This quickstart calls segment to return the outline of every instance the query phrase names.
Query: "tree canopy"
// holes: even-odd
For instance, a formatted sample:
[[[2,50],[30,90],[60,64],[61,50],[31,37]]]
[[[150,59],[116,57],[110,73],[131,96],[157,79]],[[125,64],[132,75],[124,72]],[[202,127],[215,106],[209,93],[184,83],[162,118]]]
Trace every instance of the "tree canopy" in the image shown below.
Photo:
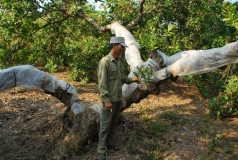
[[[184,50],[216,48],[237,40],[238,35],[237,32],[238,25],[237,20],[237,3],[232,3],[221,0],[152,0],[103,0],[99,10],[97,9],[92,1],[82,0],[23,0],[19,1],[11,0],[0,0],[0,68],[10,67],[15,65],[30,64],[38,67],[42,66],[53,72],[63,68],[71,71],[70,79],[85,82],[95,80],[98,61],[109,52],[108,43],[111,36],[110,26],[113,22],[118,21],[130,31],[141,46],[140,51],[141,56],[144,60],[148,58],[148,51],[158,49],[169,56]],[[225,89],[225,84],[228,84],[228,80],[231,75],[236,75],[236,68],[234,65],[231,73],[231,67],[225,72],[217,72],[195,76],[191,79],[198,87],[203,95],[209,97],[214,88],[219,92]],[[125,62],[124,73],[128,73],[128,67]],[[231,83],[235,82],[234,78]]]
[[[50,71],[56,71],[62,67],[66,67],[72,71],[72,77],[74,80],[87,81],[93,80],[93,76],[90,71],[95,72],[95,67],[98,61],[103,55],[108,54],[108,43],[110,36],[112,36],[108,27],[113,21],[118,21],[129,29],[141,46],[141,54],[144,59],[148,58],[147,51],[158,48],[167,54],[171,55],[182,50],[195,49],[204,49],[221,46],[237,39],[236,27],[232,26],[227,26],[223,18],[224,5],[231,6],[235,5],[221,0],[202,1],[192,0],[172,1],[168,0],[162,1],[154,0],[150,1],[142,0],[132,0],[122,1],[106,0],[102,2],[100,11],[96,9],[95,5],[85,0],[24,0],[20,1],[6,0],[2,0],[0,3],[1,10],[0,14],[1,18],[1,22],[0,26],[1,30],[0,64],[1,68],[7,67],[18,64],[29,64],[46,67]]]

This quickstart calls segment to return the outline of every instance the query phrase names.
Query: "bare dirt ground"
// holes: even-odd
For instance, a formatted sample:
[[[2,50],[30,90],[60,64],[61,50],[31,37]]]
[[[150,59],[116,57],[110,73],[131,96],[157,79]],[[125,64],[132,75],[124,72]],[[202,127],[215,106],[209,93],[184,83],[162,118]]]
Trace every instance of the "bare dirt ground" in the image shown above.
[[[162,85],[160,94],[156,95],[150,95],[139,103],[132,105],[121,114],[121,121],[118,127],[116,135],[117,143],[120,149],[116,152],[111,150],[108,152],[107,159],[114,160],[160,160],[205,160],[209,159],[214,160],[238,160],[238,118],[234,117],[221,120],[215,120],[210,117],[207,104],[207,100],[199,96],[196,88],[183,79],[178,79],[177,82],[167,82]],[[41,90],[32,90],[20,88],[15,88],[0,93],[0,159],[25,159],[29,160],[38,159],[73,159],[92,160],[96,154],[98,135],[92,138],[86,146],[75,146],[74,154],[69,156],[62,146],[62,142],[65,135],[62,131],[61,124],[59,117],[63,114],[66,108],[59,100],[45,93]],[[74,85],[77,89],[80,99],[86,103],[98,101],[97,86],[94,82],[85,85],[78,82],[68,82]],[[67,81],[67,71],[54,74],[60,79]]]

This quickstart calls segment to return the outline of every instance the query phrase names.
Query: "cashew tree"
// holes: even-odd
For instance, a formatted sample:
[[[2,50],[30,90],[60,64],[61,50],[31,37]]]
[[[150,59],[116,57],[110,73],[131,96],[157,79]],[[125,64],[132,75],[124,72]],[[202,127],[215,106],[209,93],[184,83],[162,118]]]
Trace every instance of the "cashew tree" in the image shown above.
[[[158,94],[160,84],[168,80],[175,80],[179,76],[199,74],[212,71],[224,66],[235,63],[238,56],[237,43],[235,41],[236,35],[231,36],[235,31],[231,28],[227,27],[219,17],[224,2],[220,0],[204,1],[189,1],[185,0],[181,1],[136,0],[122,1],[116,0],[94,1],[102,3],[98,10],[93,3],[85,0],[24,0],[20,2],[11,0],[4,0],[0,2],[1,30],[0,66],[3,68],[19,64],[24,64],[29,63],[35,66],[43,66],[51,71],[55,71],[63,66],[73,71],[72,80],[89,81],[96,77],[95,69],[100,58],[109,52],[107,48],[109,38],[113,35],[125,37],[125,41],[128,46],[125,52],[125,59],[128,65],[128,77],[140,76],[142,83],[133,83],[129,85],[123,85],[122,111],[129,107],[133,103],[137,103],[151,94]],[[99,121],[100,105],[96,104],[86,107],[80,102],[79,112],[68,112],[63,117],[64,120],[71,123],[70,129],[64,140],[66,148],[70,149],[76,145],[81,145],[85,143],[88,138],[94,135],[97,131],[97,125]],[[90,77],[87,73],[93,73],[94,77]],[[151,51],[148,58],[147,52]],[[54,95],[54,92],[48,93]],[[167,52],[166,54],[161,51]]]

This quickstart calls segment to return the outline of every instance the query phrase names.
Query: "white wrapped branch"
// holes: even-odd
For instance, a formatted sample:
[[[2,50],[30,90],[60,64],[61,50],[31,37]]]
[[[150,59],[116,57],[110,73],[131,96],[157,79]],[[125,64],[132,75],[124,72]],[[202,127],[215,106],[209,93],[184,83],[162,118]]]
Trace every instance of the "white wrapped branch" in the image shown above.
[[[49,74],[38,69],[30,65],[20,65],[22,66],[17,66],[1,70],[0,71],[0,91],[2,91],[15,87],[22,87],[32,89],[37,89],[41,88],[42,89],[48,93],[54,96],[63,102],[66,106],[71,108],[71,109],[75,115],[82,113],[85,107],[85,105],[80,101],[76,90],[74,86],[56,78],[55,76],[49,75]],[[67,93],[67,97],[65,96]]]
[[[158,51],[156,52],[160,55],[162,55],[164,62],[167,67],[164,68],[156,72],[153,78],[155,82],[158,81],[165,79],[171,75],[176,76],[182,76],[200,74],[213,71],[223,66],[228,65],[233,63],[237,63],[238,57],[238,41],[232,43],[230,43],[222,47],[205,50],[199,50],[197,51],[195,50],[180,52],[170,57],[166,57],[162,52]]]
[[[135,39],[129,31],[123,26],[118,22],[115,22],[111,24],[111,30],[112,34],[116,34],[115,35],[120,37],[124,37],[126,43],[128,47],[126,49],[125,54],[125,58],[127,62],[130,67],[131,71],[133,69],[137,66],[142,65],[144,63],[142,59],[139,51],[140,47],[140,46],[136,41]]]

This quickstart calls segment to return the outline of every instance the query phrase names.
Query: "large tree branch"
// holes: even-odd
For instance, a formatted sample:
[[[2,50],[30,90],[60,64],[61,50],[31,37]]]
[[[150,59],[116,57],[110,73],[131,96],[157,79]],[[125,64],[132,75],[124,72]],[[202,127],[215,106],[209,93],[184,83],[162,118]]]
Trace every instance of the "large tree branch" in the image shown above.
[[[81,18],[86,20],[87,21],[97,29],[97,30],[102,31],[106,31],[111,29],[111,24],[103,26],[99,25],[95,20],[87,16],[84,12],[80,11],[78,12],[73,16],[76,18]],[[140,3],[138,15],[135,19],[130,22],[126,27],[128,29],[138,24],[138,23],[141,19],[143,15],[144,6],[143,8],[143,6],[145,2],[145,0],[141,0]]]
[[[59,25],[65,21],[72,16],[70,15],[66,15],[66,16],[59,20],[58,21],[50,22],[47,23],[42,26],[41,26],[36,30],[31,34],[33,34],[37,32],[41,29],[54,24],[58,24]]]
[[[105,26],[101,26],[93,19],[89,17],[81,11],[77,12],[74,16],[76,18],[80,18],[84,19],[94,26],[97,30],[102,31],[106,31],[111,29],[111,25],[110,24]]]
[[[45,11],[44,15],[45,14],[52,12],[60,12],[65,15],[64,16],[62,19],[55,21],[51,22],[47,22],[47,23],[41,26],[33,32],[33,34],[37,32],[41,29],[45,28],[51,25],[57,24],[61,25],[60,24],[65,21],[69,18],[71,17],[74,18],[80,18],[85,20],[95,27],[96,30],[101,31],[106,31],[110,30],[112,26],[110,24],[103,26],[101,25],[96,21],[87,15],[82,11],[78,11],[77,13],[73,14],[69,14],[69,11],[68,13],[67,9],[58,8],[54,1],[52,1],[53,4],[55,9],[48,9],[40,4],[36,1],[33,1],[34,4],[37,5],[38,8],[40,8]],[[128,24],[125,28],[129,29],[130,28],[138,24],[138,23],[141,19],[143,15],[144,7],[145,0],[141,0],[140,3],[139,7],[138,16]]]
[[[126,26],[127,30],[128,29],[138,24],[138,23],[141,19],[143,15],[144,6],[143,8],[143,6],[145,2],[145,0],[141,0],[141,1],[138,14],[137,18],[135,19]]]

